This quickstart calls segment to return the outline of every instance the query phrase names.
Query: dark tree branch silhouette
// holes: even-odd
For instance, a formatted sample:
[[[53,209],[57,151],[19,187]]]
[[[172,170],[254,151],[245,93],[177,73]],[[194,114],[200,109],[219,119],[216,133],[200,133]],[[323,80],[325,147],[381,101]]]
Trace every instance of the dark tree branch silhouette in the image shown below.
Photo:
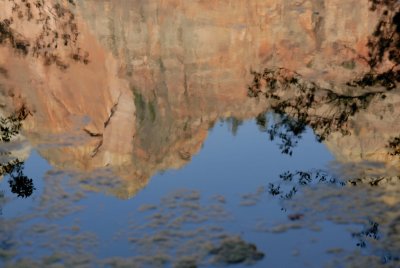
[[[369,0],[371,5],[370,7],[371,11],[380,12],[380,17],[373,33],[369,38],[367,45],[369,49],[369,57],[367,60],[370,70],[370,71],[358,79],[349,82],[348,85],[353,86],[366,87],[377,86],[381,86],[389,90],[395,89],[400,80],[400,2],[397,0]],[[383,67],[385,63],[391,67]]]
[[[24,174],[24,163],[18,159],[12,159],[4,163],[0,163],[0,176],[8,176],[8,183],[12,193],[16,194],[19,197],[26,198],[32,195],[33,191],[37,188],[34,187],[33,180]],[[7,117],[0,117],[0,142],[10,142],[12,138],[19,134],[20,130],[22,126],[22,121],[25,120],[30,113],[24,105],[19,110]],[[2,154],[8,155],[10,154],[8,151]]]
[[[332,132],[338,132],[344,135],[349,135],[349,128],[348,123],[350,118],[360,111],[366,109],[374,99],[385,98],[384,91],[365,92],[361,94],[349,95],[339,94],[328,88],[323,88],[315,83],[304,80],[302,76],[295,72],[282,68],[277,68],[273,69],[265,69],[263,73],[253,72],[253,81],[248,90],[248,97],[255,97],[263,96],[270,100],[271,110],[280,117],[266,130],[271,140],[278,138],[281,140],[280,148],[282,153],[292,155],[293,151],[308,126],[313,129],[319,142],[324,141]],[[259,123],[263,123],[262,119]]]
[[[399,156],[400,158],[400,136],[396,137],[395,137],[389,140],[387,147],[389,150],[389,154],[393,156]]]
[[[370,0],[371,10],[375,12],[380,12],[380,17],[373,33],[370,37],[367,45],[369,50],[369,57],[365,59],[371,70],[359,78],[348,82],[347,85],[358,89],[354,94],[348,95],[337,93],[330,89],[322,87],[313,82],[307,81],[298,73],[284,68],[267,68],[262,72],[252,72],[253,80],[248,89],[248,97],[264,96],[270,100],[272,111],[280,116],[276,122],[266,130],[271,140],[277,138],[281,140],[280,148],[283,153],[292,155],[293,149],[298,143],[307,126],[311,127],[314,131],[318,141],[324,141],[332,132],[338,132],[344,135],[349,135],[348,126],[349,119],[361,110],[366,109],[373,99],[386,98],[385,90],[391,90],[397,87],[400,80],[400,2],[396,0]],[[372,90],[365,92],[362,88],[375,86],[384,87],[381,91]],[[392,153],[397,154],[392,141],[388,147],[394,149]],[[261,129],[263,129],[262,119],[259,123]],[[390,65],[389,69],[384,69],[385,65]]]

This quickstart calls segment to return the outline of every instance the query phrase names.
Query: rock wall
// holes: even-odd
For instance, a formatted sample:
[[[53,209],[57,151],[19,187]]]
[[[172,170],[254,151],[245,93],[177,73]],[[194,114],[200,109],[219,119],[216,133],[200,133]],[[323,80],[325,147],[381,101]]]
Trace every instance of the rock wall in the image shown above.
[[[0,81],[3,105],[9,107],[25,102],[34,114],[25,125],[26,134],[42,155],[55,166],[65,169],[90,170],[102,167],[112,167],[132,185],[129,195],[145,181],[158,170],[181,167],[199,150],[206,137],[209,126],[222,117],[250,118],[265,110],[268,104],[263,101],[257,103],[247,97],[247,88],[251,80],[251,71],[271,66],[285,67],[298,72],[308,79],[324,84],[339,85],[366,70],[367,66],[362,57],[367,55],[366,42],[378,17],[368,9],[368,1],[330,0],[221,0],[217,1],[155,0],[144,1],[140,0],[77,0],[74,6],[67,1],[46,1],[44,8],[33,8],[33,20],[15,11],[15,4],[22,5],[22,0],[0,2],[0,21],[12,18],[11,28],[27,42],[50,38],[42,35],[43,21],[36,18],[41,11],[49,20],[50,37],[55,30],[63,32],[68,25],[62,23],[56,3],[75,14],[66,18],[77,32],[76,42],[63,44],[63,39],[40,50],[42,54],[29,53],[20,56],[6,41],[0,47]],[[55,65],[47,62],[48,55],[56,55]]]

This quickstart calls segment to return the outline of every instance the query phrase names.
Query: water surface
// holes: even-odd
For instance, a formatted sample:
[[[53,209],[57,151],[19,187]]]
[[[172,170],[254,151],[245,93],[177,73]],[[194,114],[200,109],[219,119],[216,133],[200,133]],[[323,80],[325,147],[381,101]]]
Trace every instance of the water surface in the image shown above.
[[[399,86],[399,2],[353,1],[173,1],[38,1],[35,5],[29,1],[12,0],[0,2],[0,82],[1,124],[0,265],[6,267],[312,267],[397,267],[400,261],[399,166],[400,161]]]

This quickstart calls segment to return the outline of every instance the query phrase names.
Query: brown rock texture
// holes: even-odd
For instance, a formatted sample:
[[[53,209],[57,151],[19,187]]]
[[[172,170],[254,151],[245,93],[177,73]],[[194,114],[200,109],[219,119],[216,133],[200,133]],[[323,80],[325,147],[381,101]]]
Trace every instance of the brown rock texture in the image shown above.
[[[376,14],[368,9],[368,1],[330,0],[223,0],[219,1],[151,0],[147,1],[135,0],[77,0],[75,5],[55,0],[46,2],[45,14],[50,18],[51,31],[65,31],[54,7],[57,3],[74,14],[72,21],[79,33],[75,43],[53,47],[48,51],[61,59],[66,68],[60,68],[59,64],[46,64],[45,57],[30,54],[20,55],[6,43],[0,46],[0,67],[6,72],[0,73],[0,83],[5,106],[9,107],[25,102],[34,114],[25,125],[25,134],[51,164],[59,168],[86,171],[106,167],[114,169],[130,185],[122,196],[129,196],[142,187],[150,176],[160,170],[182,167],[199,150],[206,137],[209,126],[222,117],[250,118],[265,110],[267,105],[263,100],[257,103],[247,97],[247,87],[251,80],[251,71],[270,66],[277,66],[295,70],[308,79],[329,85],[340,85],[368,69],[362,57],[367,55],[366,42],[377,20]],[[13,2],[21,4],[20,0],[0,2],[0,20],[13,18],[11,28],[26,40],[38,40],[43,25],[42,21],[22,19],[13,11]],[[75,55],[87,52],[88,62],[77,61]]]
[[[400,165],[400,159],[399,155],[390,155],[389,143],[391,139],[398,136],[400,132],[399,117],[400,119],[400,93],[398,89],[392,92],[385,93],[385,99],[377,98],[365,109],[356,114],[349,122],[349,135],[344,136],[338,133],[333,134],[325,143],[338,161],[344,164],[349,163],[365,163],[364,169],[364,173],[372,175],[379,175],[379,172],[387,172],[396,175],[399,173]]]

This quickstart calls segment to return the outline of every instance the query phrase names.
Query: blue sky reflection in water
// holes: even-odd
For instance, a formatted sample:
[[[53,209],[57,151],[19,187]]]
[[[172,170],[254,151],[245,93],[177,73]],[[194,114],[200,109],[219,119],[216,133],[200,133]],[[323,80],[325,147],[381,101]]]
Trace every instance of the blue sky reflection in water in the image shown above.
[[[253,119],[242,123],[235,135],[231,133],[231,124],[222,121],[216,124],[210,131],[201,151],[185,166],[179,170],[168,170],[152,177],[149,184],[132,199],[124,200],[98,192],[84,191],[83,196],[72,203],[66,202],[62,206],[81,207],[77,210],[60,216],[45,216],[47,211],[35,212],[32,207],[40,207],[40,199],[44,187],[56,187],[55,192],[59,191],[62,183],[49,186],[43,182],[42,177],[51,167],[34,150],[25,163],[25,172],[33,178],[37,191],[28,199],[12,198],[3,208],[3,216],[5,220],[31,215],[26,221],[19,223],[20,228],[15,233],[23,236],[30,229],[38,229],[36,234],[23,241],[33,243],[28,247],[22,243],[15,246],[20,250],[15,259],[25,256],[41,256],[65,250],[62,246],[50,240],[53,235],[44,228],[55,228],[66,235],[73,229],[78,233],[89,233],[96,246],[84,249],[95,255],[97,260],[115,257],[128,258],[143,254],[142,244],[136,245],[130,240],[135,239],[135,229],[154,234],[155,230],[162,232],[170,230],[166,222],[155,228],[147,226],[153,219],[150,215],[155,211],[161,210],[156,217],[179,217],[174,208],[164,209],[163,198],[178,193],[194,192],[193,200],[206,208],[215,203],[221,205],[221,218],[210,216],[197,222],[183,222],[179,229],[188,231],[213,225],[217,229],[222,228],[225,234],[237,236],[256,245],[258,249],[266,254],[263,260],[252,264],[258,268],[267,265],[292,267],[297,266],[318,267],[334,257],[329,252],[352,250],[356,249],[357,240],[351,237],[350,229],[360,229],[360,225],[349,224],[339,225],[326,221],[314,222],[296,226],[296,222],[288,220],[291,211],[284,208],[282,201],[268,194],[268,183],[278,181],[279,175],[287,171],[319,169],[326,169],[333,158],[323,144],[316,142],[312,130],[307,129],[292,156],[281,153],[276,141],[270,141],[265,132],[260,132]],[[72,184],[72,189],[65,189],[71,193],[81,192],[84,185],[77,183]],[[73,252],[75,247],[84,247],[78,240],[66,246]],[[183,243],[186,239],[178,236],[176,243]],[[160,251],[168,253],[172,249],[160,247]],[[66,172],[63,183],[68,183],[69,176]],[[269,122],[273,122],[273,116],[268,115]],[[204,266],[213,265],[202,260]],[[6,196],[12,197],[11,193],[6,191]],[[6,189],[5,180],[2,185]],[[36,247],[38,243],[44,247]],[[193,239],[198,235],[194,232]],[[51,174],[46,176],[51,180]]]

